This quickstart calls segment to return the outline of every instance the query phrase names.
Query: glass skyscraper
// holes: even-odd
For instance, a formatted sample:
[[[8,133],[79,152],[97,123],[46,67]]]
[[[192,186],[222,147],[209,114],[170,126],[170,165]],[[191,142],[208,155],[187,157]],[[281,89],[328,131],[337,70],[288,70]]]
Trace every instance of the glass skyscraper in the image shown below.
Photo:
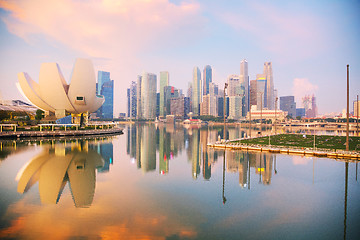
[[[209,85],[212,81],[212,70],[211,66],[207,65],[206,65],[203,71],[203,95],[205,95],[209,94]]]
[[[114,80],[110,80],[110,73],[108,72],[102,71],[98,71],[98,79],[97,90],[97,94],[102,95],[104,96],[105,100],[104,104],[99,108],[97,112],[97,116],[101,118],[113,118],[113,102],[114,92]]]
[[[194,115],[197,116],[198,116],[200,112],[200,108],[199,106],[201,102],[201,73],[198,67],[194,67],[193,71],[193,75],[192,94],[192,110]]]
[[[169,85],[169,72],[165,71],[161,71],[163,72],[160,72],[160,107],[160,116],[161,116],[165,117],[167,113],[165,109],[166,105],[166,102],[164,88],[165,87]]]
[[[144,72],[142,76],[141,85],[141,107],[142,117],[145,119],[155,119],[156,115],[156,101],[157,77],[155,74],[149,73]]]

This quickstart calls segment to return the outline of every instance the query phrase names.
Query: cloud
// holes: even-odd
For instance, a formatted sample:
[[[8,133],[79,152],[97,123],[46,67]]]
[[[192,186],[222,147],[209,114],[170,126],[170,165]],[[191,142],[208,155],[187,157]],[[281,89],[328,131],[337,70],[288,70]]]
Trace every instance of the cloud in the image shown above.
[[[314,84],[313,84],[306,78],[295,78],[293,81],[293,83],[292,92],[295,97],[295,101],[297,102],[297,107],[300,107],[301,103],[302,105],[302,100],[300,99],[306,95],[311,95],[316,93],[318,89],[318,86]]]
[[[231,27],[242,36],[242,38],[247,39],[253,43],[254,42],[263,49],[272,54],[276,54],[283,62],[291,60],[306,59],[315,55],[324,50],[326,41],[326,37],[322,26],[324,25],[322,19],[317,16],[311,14],[310,12],[299,9],[297,13],[290,11],[284,6],[276,6],[276,4],[251,2],[241,8],[247,10],[234,13],[232,10],[219,11],[213,14],[218,17],[218,19]]]
[[[195,41],[206,21],[200,14],[200,5],[192,1],[182,1],[178,4],[171,3],[167,0],[117,0],[89,1],[67,0],[59,1],[37,0],[14,0],[10,1],[0,0],[0,6],[4,11],[0,16],[1,20],[6,24],[8,31],[18,36],[33,45],[43,44],[43,39],[56,48],[65,46],[73,52],[92,59],[96,70],[111,71],[111,78],[115,80],[115,112],[125,102],[126,90],[124,86],[128,86],[131,80],[136,80],[136,76],[142,72],[142,54],[147,51],[156,52],[157,49],[169,46],[173,47]],[[75,60],[69,59],[71,63]]]

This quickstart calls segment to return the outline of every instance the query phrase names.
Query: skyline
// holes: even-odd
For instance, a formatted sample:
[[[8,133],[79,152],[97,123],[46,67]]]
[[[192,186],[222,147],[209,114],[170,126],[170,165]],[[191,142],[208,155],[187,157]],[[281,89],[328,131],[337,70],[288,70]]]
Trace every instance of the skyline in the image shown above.
[[[265,1],[247,2],[228,1],[226,5],[221,1],[168,1],[164,0],[146,1],[115,1],[107,0],[100,2],[73,1],[69,0],[59,2],[49,1],[0,1],[0,49],[2,53],[0,68],[0,92],[4,99],[24,99],[16,89],[17,73],[25,71],[38,83],[41,62],[56,62],[61,66],[65,79],[70,79],[71,70],[76,58],[83,57],[92,59],[96,71],[109,71],[114,82],[114,115],[118,116],[119,112],[126,112],[126,88],[144,71],[154,73],[160,78],[160,72],[165,71],[169,72],[169,84],[185,91],[192,80],[192,71],[195,66],[202,70],[207,64],[212,67],[213,77],[212,82],[218,83],[220,90],[230,74],[240,75],[240,64],[243,59],[247,59],[249,80],[256,80],[256,74],[263,73],[263,62],[272,62],[274,87],[278,92],[278,96],[294,95],[297,103],[301,107],[299,98],[307,94],[315,94],[320,114],[342,111],[346,106],[346,65],[350,64],[350,103],[355,100],[360,88],[360,47],[357,43],[360,32],[360,18],[355,10],[360,8],[360,1],[318,1],[314,3],[310,1],[279,1],[275,3],[269,3]]]

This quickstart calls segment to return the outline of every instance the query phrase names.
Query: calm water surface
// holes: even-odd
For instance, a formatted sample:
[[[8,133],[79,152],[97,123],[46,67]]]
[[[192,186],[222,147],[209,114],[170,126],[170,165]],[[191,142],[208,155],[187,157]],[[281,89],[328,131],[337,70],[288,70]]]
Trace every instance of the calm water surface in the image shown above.
[[[357,178],[357,163],[338,161],[330,159],[263,153],[250,153],[239,151],[220,151],[206,148],[206,143],[215,141],[223,128],[186,129],[169,126],[138,125],[126,127],[123,135],[108,138],[15,142],[1,142],[0,159],[0,239],[360,239],[360,184]],[[228,134],[230,138],[240,138],[240,129],[230,128]]]

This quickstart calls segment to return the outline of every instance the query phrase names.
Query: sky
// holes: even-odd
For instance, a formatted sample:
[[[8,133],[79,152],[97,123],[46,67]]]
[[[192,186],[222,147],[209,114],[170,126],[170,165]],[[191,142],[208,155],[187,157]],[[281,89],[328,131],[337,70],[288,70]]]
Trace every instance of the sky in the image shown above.
[[[96,71],[108,71],[115,84],[114,99],[114,113],[116,117],[121,112],[126,112],[126,89],[145,71],[158,74],[158,86],[160,71],[168,71],[170,75],[170,85],[183,90],[185,94],[189,83],[192,82],[192,70],[196,65],[202,71],[207,64],[213,68],[213,81],[222,89],[229,74],[240,74],[240,62],[245,58],[248,62],[250,80],[255,80],[256,74],[263,73],[263,62],[272,62],[274,84],[279,96],[294,95],[298,107],[302,107],[301,98],[307,94],[316,95],[319,114],[339,112],[346,108],[346,65],[350,64],[350,104],[360,92],[360,14],[360,1],[341,0],[291,1],[190,0],[186,1],[178,0],[98,0],[0,0],[0,96],[4,99],[24,99],[16,88],[17,73],[26,72],[37,82],[42,62],[57,62],[68,84],[76,58],[87,58],[92,60]]]

